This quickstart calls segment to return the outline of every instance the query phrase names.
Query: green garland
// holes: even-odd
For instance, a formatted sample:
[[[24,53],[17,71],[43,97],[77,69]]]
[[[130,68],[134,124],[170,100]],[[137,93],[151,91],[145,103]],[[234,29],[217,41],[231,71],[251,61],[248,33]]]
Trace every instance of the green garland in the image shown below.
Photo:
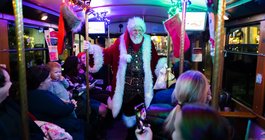
[[[171,6],[168,11],[168,15],[171,17],[178,13],[182,11],[182,1],[186,1],[184,0],[175,0],[177,1],[171,0],[172,5]],[[190,5],[191,4],[190,0],[187,0],[187,5]]]

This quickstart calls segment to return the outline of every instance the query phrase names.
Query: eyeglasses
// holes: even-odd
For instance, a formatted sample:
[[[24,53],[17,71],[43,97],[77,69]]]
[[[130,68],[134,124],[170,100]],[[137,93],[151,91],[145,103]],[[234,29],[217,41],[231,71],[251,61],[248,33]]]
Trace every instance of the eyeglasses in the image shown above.
[[[133,33],[138,33],[142,34],[143,32],[143,30],[141,29],[133,29],[133,31],[132,29]]]

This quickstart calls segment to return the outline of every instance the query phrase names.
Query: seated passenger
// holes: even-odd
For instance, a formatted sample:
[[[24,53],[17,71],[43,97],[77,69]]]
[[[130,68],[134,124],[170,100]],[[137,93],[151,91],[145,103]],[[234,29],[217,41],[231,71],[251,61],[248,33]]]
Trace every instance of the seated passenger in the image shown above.
[[[217,111],[214,110],[208,106],[203,104],[199,104],[195,103],[196,104],[186,104],[183,106],[181,111],[175,113],[175,121],[173,122],[174,128],[173,132],[171,136],[172,140],[231,140],[232,138],[231,127],[228,121],[224,118],[219,115]],[[152,131],[150,128],[146,128],[146,129],[143,134],[139,134],[140,130],[138,128],[135,132],[138,140],[152,140],[152,135],[153,137]]]
[[[73,139],[80,139],[80,140],[84,139],[84,126],[83,122],[79,120],[72,116],[72,112],[74,111],[75,107],[76,106],[72,103],[65,104],[62,100],[55,95],[51,93],[51,92],[47,90],[49,89],[51,84],[50,71],[48,67],[46,66],[36,66],[28,69],[27,73],[28,103],[29,111],[39,120],[41,120],[54,123],[65,129],[65,131],[66,131],[72,135]]]
[[[6,69],[0,66],[0,139],[3,140],[17,140],[22,139],[22,135],[21,116],[20,108],[17,104],[17,103],[12,100],[9,96],[9,90],[12,84],[10,80],[10,77]],[[41,129],[29,118],[28,119],[30,132],[30,139],[35,140],[43,140],[44,138],[44,134],[43,134]]]
[[[153,99],[152,100],[151,104],[162,104],[160,103],[164,104],[175,105],[175,104],[171,102],[172,96],[173,91],[175,87],[175,84],[173,84],[167,89],[157,91]],[[176,61],[178,62],[175,62],[172,68],[172,70],[174,74],[176,79],[179,77],[179,62],[181,61]],[[191,69],[191,65],[189,61],[184,61],[183,66],[183,72],[185,72]]]
[[[109,96],[110,92],[110,90],[105,90],[106,88],[106,84],[103,83],[106,83],[108,79],[107,78],[108,76],[100,71],[96,73],[89,73],[89,81],[92,86],[93,87],[90,87],[91,92],[90,97],[91,95],[91,98],[95,99],[105,104],[107,104],[107,100]],[[80,75],[85,75],[86,69],[86,53],[84,52],[80,52],[77,56],[79,60],[80,65],[79,69],[79,73]],[[100,82],[98,81],[94,77],[95,74],[100,74],[102,73],[101,77],[105,77],[103,78],[98,78],[101,80],[105,80],[98,84]],[[103,66],[100,70],[103,69],[104,65]],[[84,77],[86,76],[82,76]],[[98,83],[95,83],[96,82]],[[94,83],[96,84],[93,84]]]
[[[166,120],[165,126],[166,130],[169,134],[172,134],[174,130],[174,124],[177,112],[181,111],[181,108],[184,104],[189,103],[197,103],[208,104],[211,99],[211,95],[210,86],[207,79],[201,72],[192,70],[190,70],[185,72],[180,75],[176,82],[175,88],[173,92],[172,99],[174,103],[174,100],[177,101],[177,105],[174,108],[170,113]]]
[[[62,75],[62,70],[61,65],[57,62],[50,62],[49,61],[48,66],[50,69],[50,75],[52,80],[50,88],[48,90],[54,94],[58,97],[63,101],[66,103],[73,103],[76,107],[77,102],[73,99],[71,99],[71,93],[67,91],[68,86],[69,88],[69,83]],[[74,111],[73,111],[72,115],[76,117],[76,115]]]
[[[80,65],[79,72],[79,73],[84,74],[85,74],[86,70],[86,53],[85,52],[82,52],[78,53],[77,57],[78,57]]]
[[[63,76],[71,81],[74,85],[77,84],[84,84],[84,85],[86,84],[86,80],[83,74],[84,74],[85,71],[84,70],[82,74],[80,73],[79,72],[79,71],[81,67],[80,63],[77,57],[75,56],[71,56],[67,57],[62,67],[63,67]]]
[[[77,106],[76,113],[78,117],[78,118],[86,120],[86,112],[87,108],[86,103],[87,98],[86,89],[86,81],[85,66],[84,61],[82,64],[80,59],[80,62],[77,56],[69,56],[65,61],[64,65],[63,66],[64,70],[63,72],[64,76],[70,80],[73,84],[75,87],[75,91],[74,89],[73,93],[74,100],[75,98],[77,102]],[[99,130],[102,131],[101,126],[105,124],[103,123],[106,119],[107,114],[108,110],[106,104],[107,104],[108,94],[105,94],[101,92],[103,91],[96,88],[95,87],[95,83],[90,83],[89,88],[90,105],[91,109],[90,119],[90,123],[93,128],[93,135],[98,135]],[[94,81],[92,76],[89,73],[89,82]],[[75,96],[78,94],[80,96]],[[97,136],[92,136],[95,137]]]
[[[65,61],[63,68],[64,68],[63,75],[67,78],[73,83],[75,87],[78,92],[84,92],[81,95],[82,99],[78,98],[80,100],[76,100],[78,101],[77,116],[80,118],[84,118],[85,120],[85,116],[86,108],[85,110],[86,104],[85,105],[86,99],[86,94],[84,94],[86,91],[86,82],[84,72],[83,74],[79,73],[80,66],[81,66],[79,61],[77,57],[75,56],[69,56]],[[98,101],[91,98],[90,103],[92,111],[95,111],[95,114],[99,114],[100,116],[105,117],[107,112],[107,106],[104,104]],[[88,88],[92,89],[94,85],[92,85]],[[90,98],[91,96],[93,94],[90,94]]]
[[[107,85],[110,84],[111,76],[112,75],[108,73],[110,73],[110,69],[108,65],[104,65],[103,63],[103,65],[99,70],[98,72],[94,73],[90,73],[94,78],[98,79],[102,79],[103,81],[103,82],[100,86],[105,90],[106,88],[106,90],[112,85]],[[81,67],[79,71],[81,73],[85,73],[86,65],[86,53],[84,52],[80,52],[77,56],[81,64]],[[93,57],[90,58],[90,59],[92,58],[93,59]],[[90,60],[90,61],[91,62],[92,60]]]

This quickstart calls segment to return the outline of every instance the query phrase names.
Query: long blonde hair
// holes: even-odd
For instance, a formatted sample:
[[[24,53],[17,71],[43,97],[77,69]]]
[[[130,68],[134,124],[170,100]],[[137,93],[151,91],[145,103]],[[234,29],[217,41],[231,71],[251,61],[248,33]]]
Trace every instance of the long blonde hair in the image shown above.
[[[175,88],[172,95],[172,101],[177,100],[178,103],[175,108],[171,111],[169,115],[165,121],[165,131],[171,134],[173,133],[174,129],[174,125],[176,113],[180,111],[181,110],[181,106],[186,103],[201,103],[205,104],[207,100],[207,95],[209,88],[208,80],[207,79],[201,72],[193,70],[189,70],[180,75],[176,82]]]

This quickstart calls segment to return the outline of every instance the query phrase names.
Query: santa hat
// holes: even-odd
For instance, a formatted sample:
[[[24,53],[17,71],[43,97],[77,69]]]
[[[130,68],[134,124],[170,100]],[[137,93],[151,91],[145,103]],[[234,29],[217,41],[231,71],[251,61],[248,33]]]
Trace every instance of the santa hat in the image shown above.
[[[143,30],[144,34],[146,31],[146,27],[145,23],[143,19],[139,17],[134,17],[129,19],[127,24],[127,28],[129,32],[135,28],[136,26],[140,26]]]

